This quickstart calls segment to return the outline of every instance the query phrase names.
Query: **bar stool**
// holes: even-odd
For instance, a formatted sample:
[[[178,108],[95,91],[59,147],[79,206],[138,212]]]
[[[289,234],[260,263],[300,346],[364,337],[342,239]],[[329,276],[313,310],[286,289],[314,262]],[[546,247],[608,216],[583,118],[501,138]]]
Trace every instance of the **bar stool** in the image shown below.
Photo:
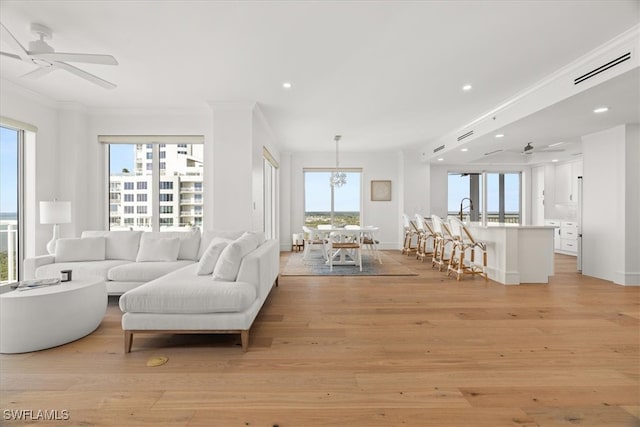
[[[434,214],[431,217],[435,235],[434,252],[432,260],[432,267],[437,266],[440,272],[443,268],[447,268],[450,258],[447,258],[447,246],[451,247],[454,240],[448,225],[438,216]]]
[[[454,239],[453,247],[447,271],[448,276],[452,271],[459,281],[463,274],[480,275],[486,280],[488,280],[486,271],[487,267],[487,248],[485,243],[475,240],[462,221],[454,217],[448,219]],[[482,264],[475,263],[475,254],[478,249],[482,254]],[[470,259],[466,259],[466,254],[469,250]]]
[[[422,215],[415,213],[415,221],[418,231],[418,241],[416,253],[416,258],[424,262],[424,258],[428,255],[433,255],[433,247],[435,243],[435,234],[432,226]],[[428,245],[429,241],[431,241],[431,246]]]
[[[403,247],[402,254],[410,255],[413,252],[417,250],[417,248],[412,246],[412,243],[414,236],[418,236],[418,231],[414,223],[412,222],[407,214],[403,214],[403,225],[405,234]]]

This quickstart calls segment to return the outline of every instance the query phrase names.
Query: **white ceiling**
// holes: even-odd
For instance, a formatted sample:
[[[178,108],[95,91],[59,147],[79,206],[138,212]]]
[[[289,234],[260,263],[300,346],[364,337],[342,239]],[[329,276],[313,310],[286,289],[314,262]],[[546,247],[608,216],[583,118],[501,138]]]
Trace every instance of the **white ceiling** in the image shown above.
[[[377,151],[421,146],[468,123],[528,87],[640,22],[640,1],[572,1],[344,1],[340,2],[274,1],[217,2],[211,1],[0,1],[0,21],[25,45],[36,37],[28,31],[31,22],[46,24],[55,32],[50,43],[57,51],[111,54],[118,60],[119,66],[75,64],[119,86],[113,90],[106,90],[59,70],[32,82],[18,77],[34,68],[28,64],[3,57],[0,61],[0,77],[56,100],[80,102],[90,108],[205,107],[208,102],[258,101],[282,146],[287,151],[333,150],[333,135],[342,133],[341,149],[348,151]],[[519,137],[508,149],[521,149],[524,141],[552,142],[594,131],[593,117],[556,120],[573,114],[568,109],[594,101],[583,94],[514,124],[510,133]],[[635,90],[627,102],[638,104],[638,73],[624,79],[625,87],[600,88],[600,95]],[[607,120],[619,123],[626,119],[612,110]],[[2,51],[12,51],[6,40],[0,40]],[[284,80],[294,84],[291,90],[281,88]],[[460,89],[467,82],[474,86],[468,93]],[[637,120],[638,110],[626,113]],[[496,157],[491,162],[515,161]],[[477,155],[463,161],[479,161]],[[483,141],[489,149],[494,141]]]

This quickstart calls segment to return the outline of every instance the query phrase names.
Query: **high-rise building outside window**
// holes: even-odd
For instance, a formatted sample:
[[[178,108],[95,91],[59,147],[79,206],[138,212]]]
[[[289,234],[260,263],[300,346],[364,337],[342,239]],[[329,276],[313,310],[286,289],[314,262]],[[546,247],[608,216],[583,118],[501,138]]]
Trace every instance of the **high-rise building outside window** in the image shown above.
[[[188,136],[183,138],[194,143],[179,142],[180,137],[153,137],[133,136],[131,143],[123,143],[126,138],[117,136],[101,136],[101,141],[107,145],[109,160],[109,188],[122,188],[131,192],[122,195],[120,190],[110,190],[111,205],[129,201],[131,209],[135,209],[135,213],[131,213],[129,208],[119,209],[109,217],[109,229],[136,229],[150,231],[160,231],[182,227],[202,226],[203,208],[202,186],[203,180],[203,138],[198,136]],[[164,153],[160,162],[160,153]],[[126,218],[121,216],[124,211]],[[178,151],[188,153],[183,155]]]

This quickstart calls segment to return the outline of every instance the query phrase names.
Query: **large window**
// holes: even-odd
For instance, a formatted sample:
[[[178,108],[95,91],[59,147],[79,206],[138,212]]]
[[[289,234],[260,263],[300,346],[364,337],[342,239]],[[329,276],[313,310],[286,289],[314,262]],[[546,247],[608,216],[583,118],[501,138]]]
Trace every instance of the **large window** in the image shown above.
[[[20,200],[21,186],[20,182],[21,166],[21,148],[23,136],[23,131],[6,127],[0,127],[0,283],[12,282],[18,280],[19,273],[20,245]]]
[[[329,224],[336,226],[353,225],[361,225],[361,198],[362,190],[361,177],[361,170],[345,170],[347,183],[341,187],[334,187],[330,185],[330,177],[333,170],[304,169],[304,224],[312,227]]]
[[[448,178],[448,214],[458,216],[462,205],[463,217],[472,221],[482,221],[482,215],[487,215],[487,222],[514,223],[521,223],[521,175],[518,171],[513,173],[503,172],[489,172],[484,174],[478,173],[449,173]],[[483,185],[486,185],[487,202],[486,210],[483,204]],[[486,183],[483,184],[483,175],[485,178]],[[474,209],[469,209],[472,204]],[[467,198],[472,200],[471,204]]]
[[[100,136],[101,141],[107,144],[109,159],[109,172],[110,204],[119,203],[121,199],[129,203],[125,209],[110,210],[109,224],[111,229],[137,229],[149,231],[161,231],[173,227],[202,226],[203,138],[199,136],[146,137],[142,136],[127,137],[111,136]],[[123,198],[115,188],[122,188],[129,191]],[[123,218],[119,212],[125,212],[128,216]],[[185,145],[184,140],[192,142]],[[134,206],[135,213],[131,214]]]

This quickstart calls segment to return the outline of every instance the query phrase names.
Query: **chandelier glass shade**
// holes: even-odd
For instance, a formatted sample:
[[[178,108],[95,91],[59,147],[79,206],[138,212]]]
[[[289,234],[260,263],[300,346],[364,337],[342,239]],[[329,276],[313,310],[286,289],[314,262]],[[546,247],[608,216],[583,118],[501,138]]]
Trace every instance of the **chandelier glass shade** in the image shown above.
[[[336,164],[335,171],[331,173],[330,182],[331,187],[340,187],[346,184],[346,174],[340,171],[339,164],[339,150],[338,145],[342,135],[336,135],[334,138],[336,145]]]

